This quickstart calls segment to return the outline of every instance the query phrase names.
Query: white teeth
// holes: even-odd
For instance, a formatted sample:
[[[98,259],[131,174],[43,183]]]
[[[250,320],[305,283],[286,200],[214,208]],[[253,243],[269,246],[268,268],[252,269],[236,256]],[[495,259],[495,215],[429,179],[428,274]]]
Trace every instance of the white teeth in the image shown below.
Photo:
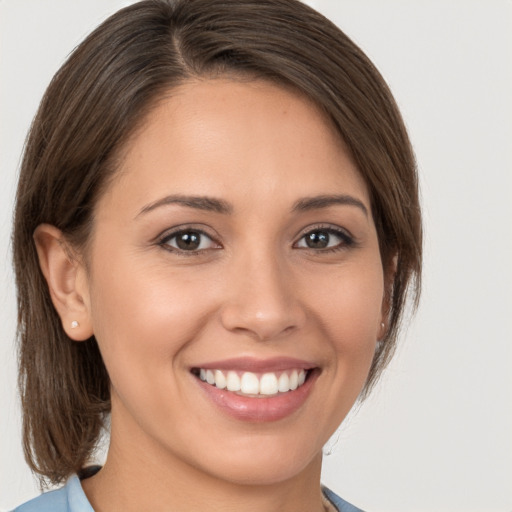
[[[241,392],[245,394],[259,394],[259,380],[257,376],[253,373],[249,372],[245,372],[242,376],[241,381]]]
[[[219,370],[215,370],[214,376],[215,378],[215,386],[220,389],[225,389],[227,385],[226,379],[223,373]]]
[[[278,381],[276,375],[273,373],[265,373],[261,378],[259,385],[259,390],[260,394],[267,395],[272,395],[278,393]]]
[[[297,370],[293,370],[290,377],[290,389],[293,390],[297,389],[298,385],[298,374]]]
[[[281,392],[286,392],[290,390],[290,384],[288,375],[286,373],[282,373],[280,377],[279,376],[278,387],[278,391]]]
[[[203,381],[220,389],[226,389],[233,392],[239,392],[246,395],[262,395],[266,396],[275,395],[279,392],[283,393],[294,390],[303,385],[307,376],[307,371],[303,369],[299,370],[295,369],[290,371],[280,373],[279,378],[275,372],[268,372],[259,376],[252,372],[244,372],[241,377],[236,371],[226,371],[215,369],[199,369],[199,378]]]
[[[226,386],[229,391],[240,391],[240,379],[237,373],[233,371],[229,371],[227,375],[227,383],[226,381],[227,386]]]

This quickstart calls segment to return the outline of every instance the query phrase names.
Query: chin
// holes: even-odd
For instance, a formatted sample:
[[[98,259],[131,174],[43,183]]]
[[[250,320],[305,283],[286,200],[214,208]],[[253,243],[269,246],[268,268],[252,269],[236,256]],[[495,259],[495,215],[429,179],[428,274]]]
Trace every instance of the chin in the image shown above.
[[[303,433],[288,431],[284,429],[280,432],[268,430],[264,432],[252,432],[250,428],[247,433],[227,442],[216,442],[216,449],[202,448],[194,465],[202,472],[208,474],[216,479],[238,485],[268,486],[299,478],[303,475],[320,475],[322,457],[323,443],[317,436],[313,438]]]
[[[321,463],[322,453],[321,451],[311,458],[307,457],[300,453],[291,454],[274,453],[270,452],[264,453],[260,453],[250,459],[245,456],[239,456],[231,458],[227,463],[216,467],[216,477],[222,480],[237,485],[266,486],[270,486],[299,478],[304,474],[320,471]]]

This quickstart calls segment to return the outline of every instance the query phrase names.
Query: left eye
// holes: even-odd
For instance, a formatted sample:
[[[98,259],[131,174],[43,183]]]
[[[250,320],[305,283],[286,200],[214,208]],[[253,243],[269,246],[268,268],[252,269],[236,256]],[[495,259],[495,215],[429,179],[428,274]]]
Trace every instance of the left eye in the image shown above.
[[[184,230],[166,237],[161,243],[174,249],[190,252],[195,251],[200,251],[213,248],[217,248],[219,246],[210,237],[201,231],[193,230]]]
[[[302,236],[295,246],[299,248],[306,248],[319,250],[336,248],[345,245],[351,245],[351,239],[343,233],[335,231],[331,229],[317,229],[309,232]]]

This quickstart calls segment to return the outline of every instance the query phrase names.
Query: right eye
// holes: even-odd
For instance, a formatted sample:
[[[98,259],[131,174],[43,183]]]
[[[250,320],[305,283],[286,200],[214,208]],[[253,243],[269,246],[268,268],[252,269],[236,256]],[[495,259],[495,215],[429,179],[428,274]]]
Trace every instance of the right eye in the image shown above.
[[[195,253],[211,249],[216,249],[220,248],[219,244],[215,242],[212,238],[202,231],[193,229],[185,229],[167,235],[161,240],[160,244],[166,248],[174,251],[181,252]]]

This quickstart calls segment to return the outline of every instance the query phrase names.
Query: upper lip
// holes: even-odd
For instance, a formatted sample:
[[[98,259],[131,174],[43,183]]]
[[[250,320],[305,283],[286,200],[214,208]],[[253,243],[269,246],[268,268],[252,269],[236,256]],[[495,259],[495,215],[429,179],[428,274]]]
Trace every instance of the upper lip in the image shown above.
[[[309,361],[288,357],[277,357],[265,359],[250,357],[237,357],[199,364],[193,368],[243,371],[247,371],[256,373],[282,371],[293,369],[303,369],[308,370],[318,366]]]

